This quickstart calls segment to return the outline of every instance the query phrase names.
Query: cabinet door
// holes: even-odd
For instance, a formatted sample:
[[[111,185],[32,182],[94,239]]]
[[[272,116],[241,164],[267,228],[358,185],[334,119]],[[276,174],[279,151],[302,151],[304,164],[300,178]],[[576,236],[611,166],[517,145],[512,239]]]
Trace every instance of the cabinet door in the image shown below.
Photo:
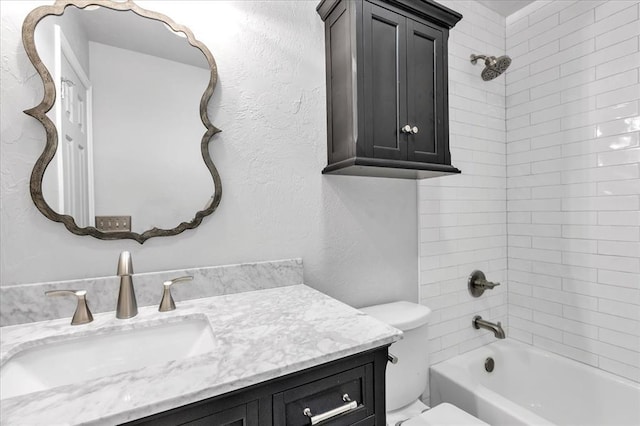
[[[404,99],[406,88],[406,18],[398,14],[368,2],[364,2],[363,19],[364,23],[363,30],[365,118],[365,156],[372,158],[402,160],[407,160],[406,135],[399,130],[406,124],[406,103]]]
[[[447,81],[445,77],[444,36],[440,30],[407,18],[407,90],[408,120],[410,125],[416,127],[419,132],[408,135],[408,154],[407,159],[410,161],[445,164],[446,137],[446,125],[445,97],[447,93],[446,87]]]
[[[127,423],[126,425],[173,426],[179,425],[200,426],[257,426],[260,424],[259,417],[259,401],[255,400],[244,403],[238,403],[239,397],[226,398],[224,397],[220,399],[207,400],[191,404]]]
[[[202,418],[184,423],[183,425],[196,426],[259,426],[258,413],[258,401],[253,401],[253,402],[226,409]]]

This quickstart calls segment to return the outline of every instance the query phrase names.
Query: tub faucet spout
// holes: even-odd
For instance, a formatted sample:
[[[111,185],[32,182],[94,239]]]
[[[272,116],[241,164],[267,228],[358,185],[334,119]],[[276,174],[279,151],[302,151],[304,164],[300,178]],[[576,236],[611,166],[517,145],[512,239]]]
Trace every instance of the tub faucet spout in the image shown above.
[[[477,329],[483,328],[489,330],[493,332],[496,338],[500,339],[504,339],[506,336],[504,330],[503,331],[500,321],[496,324],[482,319],[480,315],[474,317],[472,323],[474,328]]]

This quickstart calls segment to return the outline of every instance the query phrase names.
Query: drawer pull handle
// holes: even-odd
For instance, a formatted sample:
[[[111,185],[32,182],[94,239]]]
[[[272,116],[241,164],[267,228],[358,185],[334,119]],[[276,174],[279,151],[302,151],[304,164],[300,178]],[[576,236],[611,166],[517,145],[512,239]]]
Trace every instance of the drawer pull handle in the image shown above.
[[[311,425],[315,425],[319,423],[342,414],[357,408],[358,406],[357,401],[351,401],[347,393],[343,395],[343,400],[349,402],[346,404],[341,406],[323,413],[317,415],[313,415],[310,408],[306,408],[302,411],[304,415],[310,418]]]

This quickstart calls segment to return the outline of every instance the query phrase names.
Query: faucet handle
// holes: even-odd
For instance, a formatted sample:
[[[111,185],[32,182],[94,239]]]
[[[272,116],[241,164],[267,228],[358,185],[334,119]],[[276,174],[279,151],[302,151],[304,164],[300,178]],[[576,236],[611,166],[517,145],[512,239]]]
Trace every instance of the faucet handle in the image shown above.
[[[486,289],[492,289],[501,284],[498,282],[494,283],[487,280],[485,275],[482,271],[478,270],[474,270],[468,278],[468,289],[470,293],[474,297],[478,297],[482,295]]]
[[[72,318],[71,325],[78,325],[85,324],[89,323],[93,321],[93,317],[91,313],[87,304],[86,298],[87,290],[52,290],[50,291],[46,291],[44,295],[51,296],[62,296],[73,295],[77,297],[77,305],[76,309]]]
[[[171,311],[176,309],[175,303],[172,296],[171,291],[171,286],[178,282],[188,281],[193,280],[193,276],[183,276],[167,281],[163,282],[163,293],[161,301],[158,310],[161,312]]]

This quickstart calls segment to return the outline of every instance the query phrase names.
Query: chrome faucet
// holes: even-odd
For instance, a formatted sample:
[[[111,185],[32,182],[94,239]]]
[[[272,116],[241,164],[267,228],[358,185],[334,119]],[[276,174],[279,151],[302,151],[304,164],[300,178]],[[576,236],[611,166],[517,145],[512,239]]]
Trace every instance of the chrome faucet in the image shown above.
[[[504,330],[502,329],[501,322],[498,321],[497,324],[484,320],[483,320],[481,316],[477,315],[473,319],[472,323],[474,328],[477,329],[483,328],[489,330],[493,332],[496,338],[500,339],[504,339],[506,336]]]
[[[120,278],[120,286],[116,312],[116,317],[120,319],[125,319],[134,317],[138,314],[137,303],[132,278],[133,270],[131,254],[127,250],[121,253],[118,261],[117,274]]]

